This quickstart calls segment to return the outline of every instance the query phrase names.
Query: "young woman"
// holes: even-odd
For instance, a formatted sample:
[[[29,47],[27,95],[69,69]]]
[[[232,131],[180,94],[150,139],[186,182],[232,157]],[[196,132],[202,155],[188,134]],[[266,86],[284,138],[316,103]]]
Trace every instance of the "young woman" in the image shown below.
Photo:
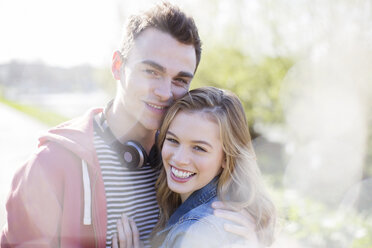
[[[242,244],[246,247],[259,247],[272,244],[276,216],[274,205],[263,188],[262,181],[256,160],[243,107],[239,99],[231,92],[211,87],[205,87],[192,90],[169,109],[162,124],[158,138],[158,144],[162,152],[163,166],[157,184],[157,197],[160,208],[160,219],[154,231],[152,246],[173,248],[182,247],[226,247],[232,245]],[[250,239],[244,239],[240,236],[224,231],[224,225],[229,221],[214,216],[211,203],[219,200],[237,211],[245,210],[252,216],[255,224],[255,230],[251,230]],[[119,232],[119,236],[127,235]]]

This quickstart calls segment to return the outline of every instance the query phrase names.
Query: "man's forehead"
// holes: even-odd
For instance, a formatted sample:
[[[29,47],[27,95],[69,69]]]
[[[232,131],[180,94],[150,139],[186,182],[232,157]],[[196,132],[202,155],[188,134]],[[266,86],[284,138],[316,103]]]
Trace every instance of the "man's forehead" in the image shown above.
[[[155,29],[147,29],[142,34],[137,37],[129,54],[128,59],[136,60],[136,63],[140,63],[143,61],[152,61],[157,64],[169,70],[171,68],[178,68],[178,71],[185,71],[191,73],[195,72],[196,64],[196,58],[195,49],[193,45],[187,45],[182,43],[178,41],[173,37],[169,34]]]

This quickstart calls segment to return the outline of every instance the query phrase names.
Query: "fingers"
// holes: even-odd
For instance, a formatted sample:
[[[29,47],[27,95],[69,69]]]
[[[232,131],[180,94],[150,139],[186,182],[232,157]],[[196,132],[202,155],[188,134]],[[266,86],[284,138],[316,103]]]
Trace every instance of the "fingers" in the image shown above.
[[[123,213],[121,220],[122,218],[122,223],[124,227],[124,230],[126,238],[126,242],[127,248],[132,247],[132,232],[131,227],[129,222],[129,218],[125,215]]]
[[[255,223],[253,217],[245,210],[241,210],[237,212],[235,211],[218,209],[216,210],[214,210],[214,215],[221,218],[232,221],[233,222],[236,224],[240,225],[252,230],[255,230]]]
[[[216,202],[212,202],[212,207],[215,209],[219,209],[226,210],[235,211],[233,212],[237,211],[232,207],[232,205],[227,204],[221,201],[214,201]]]
[[[122,219],[118,219],[117,222],[117,231],[119,247],[122,248],[127,248],[126,236],[123,223],[122,224]]]
[[[132,235],[133,243],[134,248],[140,248],[140,245],[139,232],[135,223],[133,219],[129,219],[129,223],[132,231]]]
[[[231,224],[226,224],[225,223],[224,228],[227,232],[230,232],[236,234],[245,238],[245,240],[249,241],[253,243],[257,242],[257,235],[254,229],[243,226]]]
[[[112,238],[112,248],[120,248],[118,246],[118,242],[117,233],[114,233],[113,237]]]
[[[247,210],[243,209],[239,210],[240,211],[235,210],[230,206],[220,201],[212,202],[212,206],[215,210],[216,208],[215,212],[222,214],[219,217],[225,218],[232,221],[239,223],[243,225],[251,226],[252,224],[255,225],[255,220],[253,217]]]
[[[113,244],[114,246],[114,238],[116,239],[116,243],[115,244],[119,244],[119,248],[130,248],[134,247],[135,248],[140,247],[139,232],[134,221],[126,216],[124,213],[119,220],[118,218],[117,225],[117,236],[116,233],[113,237]]]
[[[220,201],[215,201],[212,203],[212,207],[216,209],[229,209],[231,208],[222,202]]]
[[[215,216],[228,220],[232,222],[231,224],[225,224],[224,228],[228,232],[236,234],[243,237],[248,241],[253,243],[257,242],[257,237],[255,229],[256,225],[255,220],[247,210],[243,209],[238,211],[233,209],[226,204],[222,202],[213,202],[211,207],[215,208],[214,213]]]
[[[256,248],[263,247],[259,245],[257,234],[254,230],[241,226],[229,224],[225,224],[224,227],[224,229],[228,232],[236,234],[244,238],[244,247],[249,247]]]

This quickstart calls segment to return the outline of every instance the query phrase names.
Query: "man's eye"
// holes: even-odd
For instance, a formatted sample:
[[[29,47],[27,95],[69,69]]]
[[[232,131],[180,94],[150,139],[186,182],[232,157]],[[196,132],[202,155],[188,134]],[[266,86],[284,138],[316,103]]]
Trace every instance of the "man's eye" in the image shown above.
[[[174,79],[173,81],[175,84],[182,85],[183,86],[188,84],[188,81],[184,79],[180,78],[176,78],[178,79]]]
[[[145,69],[144,72],[149,75],[156,76],[160,75],[154,70],[150,69]]]

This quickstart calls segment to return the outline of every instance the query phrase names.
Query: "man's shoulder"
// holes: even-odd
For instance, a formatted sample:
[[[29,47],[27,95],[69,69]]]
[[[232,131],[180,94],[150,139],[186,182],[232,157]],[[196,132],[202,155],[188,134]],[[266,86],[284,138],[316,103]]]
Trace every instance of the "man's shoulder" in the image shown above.
[[[58,164],[60,163],[71,163],[77,159],[81,160],[82,159],[91,162],[95,150],[94,143],[93,117],[102,110],[99,109],[91,109],[83,115],[62,123],[51,129],[39,137],[39,148],[34,152],[33,157],[40,162],[48,162],[53,161]]]
[[[75,154],[75,153],[68,149],[64,146],[58,143],[50,141],[51,142],[47,142],[38,148],[34,153],[32,157],[37,161],[40,163],[45,163],[53,162],[53,164],[65,164],[74,161],[80,160]]]
[[[81,159],[78,157],[71,151],[67,149],[63,146],[55,142],[47,142],[42,145],[30,155],[30,156],[19,169],[17,174],[19,173],[27,175],[28,177],[36,173],[38,174],[40,173],[51,176],[55,175],[59,177],[67,173],[74,173],[75,170],[81,170],[78,165],[81,163]]]

